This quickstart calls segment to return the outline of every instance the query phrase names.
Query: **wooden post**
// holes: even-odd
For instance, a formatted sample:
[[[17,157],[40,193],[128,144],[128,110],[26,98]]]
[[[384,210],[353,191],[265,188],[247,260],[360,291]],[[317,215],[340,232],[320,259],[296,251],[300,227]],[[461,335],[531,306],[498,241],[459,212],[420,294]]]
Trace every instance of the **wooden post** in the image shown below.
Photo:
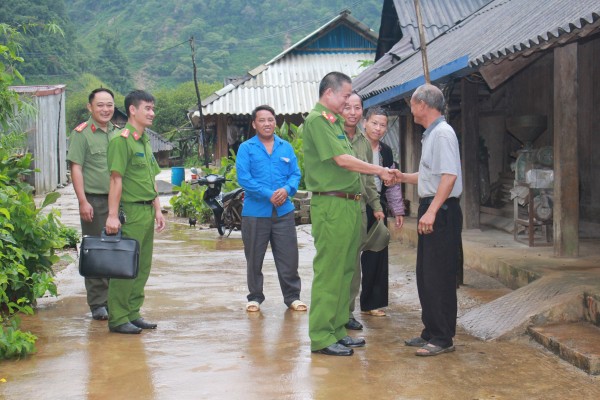
[[[215,147],[214,156],[214,164],[220,166],[220,161],[222,157],[228,156],[227,128],[227,115],[219,115],[217,119],[216,143]]]
[[[405,172],[412,173],[418,171],[421,154],[421,144],[422,132],[420,127],[415,124],[412,116],[410,113],[407,117],[407,126],[405,136],[405,146],[403,150],[405,163]],[[410,203],[410,216],[417,216],[419,200],[417,185],[406,184],[405,187],[405,197]]]
[[[463,193],[464,205],[463,210],[464,220],[463,225],[465,229],[478,229],[480,226],[480,199],[479,158],[479,123],[478,100],[478,85],[470,82],[463,78],[461,81],[461,123],[462,141],[461,139],[462,153]]]
[[[554,178],[554,218],[553,222],[554,242],[554,255],[560,257],[579,257],[579,189],[578,148],[578,46],[576,42],[554,49]]]
[[[420,8],[419,0],[414,0],[415,12],[417,17],[417,21],[418,27],[421,52],[423,66],[425,82],[429,84],[430,82],[430,76],[428,64],[427,51],[427,43],[423,25],[421,13]]]

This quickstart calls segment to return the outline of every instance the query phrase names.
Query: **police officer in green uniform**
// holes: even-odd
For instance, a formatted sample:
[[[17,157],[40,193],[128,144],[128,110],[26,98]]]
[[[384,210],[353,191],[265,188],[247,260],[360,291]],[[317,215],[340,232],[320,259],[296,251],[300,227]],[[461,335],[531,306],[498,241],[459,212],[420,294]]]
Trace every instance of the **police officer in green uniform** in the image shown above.
[[[144,129],[152,125],[154,117],[154,97],[145,91],[137,90],[128,94],[125,99],[125,107],[128,117],[127,125],[109,142],[108,155],[108,165],[110,172],[109,211],[106,227],[107,234],[116,234],[122,227],[122,235],[136,239],[140,244],[139,273],[136,279],[110,279],[108,298],[109,316],[109,331],[126,334],[138,334],[143,329],[155,329],[158,325],[146,321],[142,318],[140,312],[144,299],[144,288],[150,274],[153,248],[154,226],[156,221],[156,231],[161,232],[165,227],[165,220],[162,214],[154,177],[161,171],[154,157],[148,136]],[[125,221],[122,226],[119,217],[119,209],[124,213]]]
[[[349,306],[349,319],[345,326],[346,329],[357,330],[361,330],[363,327],[361,323],[355,319],[354,315],[356,299],[360,289],[361,279],[361,272],[360,251],[363,247],[367,236],[367,203],[372,208],[375,219],[382,220],[386,217],[382,210],[380,198],[373,176],[365,174],[360,174],[362,196],[361,197],[361,239],[356,261],[355,266],[355,270],[350,289]],[[356,157],[361,160],[373,165],[373,153],[369,142],[361,130],[360,123],[363,118],[363,105],[362,100],[357,93],[352,93],[347,102],[342,113],[344,120],[344,130],[351,144]]]
[[[114,95],[109,89],[99,88],[92,91],[89,96],[87,108],[91,115],[87,122],[80,123],[72,132],[70,136],[68,157],[71,167],[71,174],[74,190],[78,200],[82,233],[83,235],[100,236],[108,215],[109,174],[107,164],[107,150],[109,141],[114,135],[115,128],[111,122],[114,112]],[[107,304],[108,288],[109,283],[108,279],[85,278],[85,284],[87,295],[87,302],[95,320],[108,320]]]
[[[312,234],[314,238],[316,253],[313,262],[314,275],[312,284],[311,305],[309,316],[309,335],[311,342],[311,350],[316,353],[339,356],[349,356],[353,354],[351,347],[365,346],[365,339],[348,337],[345,326],[348,320],[350,284],[354,273],[360,243],[361,216],[360,195],[361,186],[358,173],[377,174],[385,181],[392,182],[395,178],[389,169],[363,162],[356,158],[344,131],[344,120],[340,115],[352,91],[350,77],[339,72],[331,72],[322,79],[319,88],[319,100],[304,122],[303,141],[307,189],[313,192],[311,203]]]

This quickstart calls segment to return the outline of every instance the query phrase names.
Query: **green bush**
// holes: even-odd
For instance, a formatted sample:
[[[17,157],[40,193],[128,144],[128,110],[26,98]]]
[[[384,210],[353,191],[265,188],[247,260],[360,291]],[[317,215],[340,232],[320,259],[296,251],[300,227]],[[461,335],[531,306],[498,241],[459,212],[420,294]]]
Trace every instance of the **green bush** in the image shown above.
[[[67,241],[60,236],[62,225],[58,219],[58,212],[53,210],[47,213],[41,213],[43,208],[55,202],[60,195],[56,193],[48,194],[40,208],[36,207],[33,195],[33,188],[23,180],[23,176],[31,173],[30,167],[32,159],[31,154],[20,156],[9,156],[5,150],[0,147],[0,333],[0,356],[20,356],[33,351],[34,335],[18,331],[19,320],[14,318],[17,313],[32,314],[36,299],[48,292],[53,295],[57,294],[51,267],[60,259],[54,250],[64,248]]]
[[[62,32],[59,27],[53,24],[28,24],[15,27],[0,22],[0,358],[21,357],[35,350],[34,343],[37,338],[29,332],[19,331],[20,320],[16,317],[17,313],[32,314],[36,299],[48,292],[56,296],[56,287],[53,281],[51,266],[59,260],[54,250],[63,248],[66,242],[59,234],[61,225],[56,211],[42,214],[42,209],[55,201],[60,196],[57,192],[48,194],[40,208],[36,206],[33,195],[33,188],[22,179],[33,171],[30,168],[32,161],[31,154],[19,154],[24,142],[23,116],[36,111],[21,100],[17,93],[8,87],[15,82],[25,80],[16,67],[24,61],[18,54],[25,39],[22,34],[32,27],[39,26],[45,27],[50,33]]]
[[[170,199],[170,203],[176,216],[188,218],[188,217],[195,218],[201,222],[205,222],[210,218],[211,210],[203,203],[203,198],[205,187],[189,184],[184,182],[179,186],[174,186],[174,190],[179,192],[178,196],[174,196]]]
[[[59,228],[59,235],[65,242],[65,248],[76,248],[77,243],[79,243],[80,239],[80,234],[76,229],[64,226]]]
[[[178,196],[173,196],[170,201],[174,214],[179,217],[191,217],[195,218],[201,223],[205,223],[210,221],[212,217],[212,210],[204,203],[203,198],[206,187],[204,186],[193,185],[183,182],[180,186],[173,187],[174,190],[179,192]],[[235,157],[231,158],[223,157],[221,160],[221,166],[209,168],[201,167],[202,172],[204,176],[211,174],[225,175],[228,181],[223,186],[222,191],[227,192],[239,187],[235,167]]]

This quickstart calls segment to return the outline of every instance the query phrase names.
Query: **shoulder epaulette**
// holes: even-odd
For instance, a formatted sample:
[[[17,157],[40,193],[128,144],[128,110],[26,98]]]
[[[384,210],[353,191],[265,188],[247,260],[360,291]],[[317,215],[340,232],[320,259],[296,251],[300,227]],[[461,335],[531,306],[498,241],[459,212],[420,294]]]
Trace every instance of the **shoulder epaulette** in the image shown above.
[[[80,133],[86,128],[88,124],[86,123],[88,122],[84,122],[82,123],[75,128],[74,130]]]
[[[325,111],[323,111],[321,115],[332,124],[336,122],[337,118],[332,114],[330,114]]]
[[[130,133],[129,129],[125,129],[121,132],[120,136],[125,137],[123,138],[128,138],[128,137]]]

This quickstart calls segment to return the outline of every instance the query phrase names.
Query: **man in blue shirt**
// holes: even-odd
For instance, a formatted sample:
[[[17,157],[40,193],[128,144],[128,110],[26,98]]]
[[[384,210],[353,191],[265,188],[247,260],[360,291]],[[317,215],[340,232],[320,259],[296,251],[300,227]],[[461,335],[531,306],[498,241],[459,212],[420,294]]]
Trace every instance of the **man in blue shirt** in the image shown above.
[[[298,272],[298,249],[294,215],[294,207],[289,197],[296,193],[301,176],[296,157],[291,145],[274,134],[276,123],[274,109],[266,105],[256,107],[252,114],[252,125],[256,132],[255,136],[241,144],[237,152],[236,165],[238,182],[245,189],[245,197],[242,215],[242,236],[247,264],[247,282],[249,291],[246,308],[247,312],[256,312],[260,310],[260,305],[264,300],[262,267],[267,245],[271,246],[285,305],[296,311],[307,311],[307,306],[300,299],[301,282]]]

